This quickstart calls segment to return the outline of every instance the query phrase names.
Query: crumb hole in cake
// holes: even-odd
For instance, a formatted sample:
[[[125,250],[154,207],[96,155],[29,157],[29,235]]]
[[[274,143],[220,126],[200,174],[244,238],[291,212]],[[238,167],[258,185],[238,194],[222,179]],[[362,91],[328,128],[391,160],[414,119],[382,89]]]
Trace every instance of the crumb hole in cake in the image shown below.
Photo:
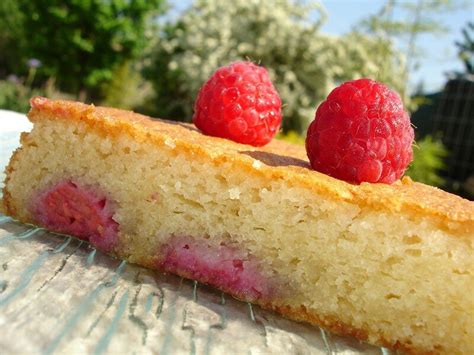
[[[358,240],[357,236],[353,233],[347,232],[343,232],[340,237],[341,241],[342,239],[349,242],[357,242]]]
[[[397,264],[401,262],[402,260],[402,258],[397,256],[393,256],[389,257],[386,261],[386,263],[390,266],[396,265]]]
[[[269,194],[267,193],[272,192],[272,187],[270,184],[269,186],[262,188],[260,191],[261,194]]]
[[[237,208],[233,208],[231,212],[236,216],[239,217],[240,215],[240,210],[237,206]]]
[[[452,272],[459,275],[469,275],[471,274],[467,271],[462,271],[458,269],[453,269]]]
[[[198,201],[190,199],[184,196],[183,194],[177,192],[173,194],[175,198],[177,198],[184,206],[197,210],[205,210],[205,207]],[[175,184],[175,188],[181,188],[181,183],[178,185]]]
[[[124,146],[123,151],[125,154],[130,154],[131,150],[130,147],[125,147]]]
[[[403,243],[409,245],[418,244],[422,242],[421,238],[416,235],[412,235],[410,236],[404,236],[403,239]]]
[[[33,147],[37,148],[38,146],[36,143],[32,142],[28,142],[26,145],[29,147]]]
[[[291,259],[290,264],[293,265],[297,266],[297,265],[302,261],[298,258],[295,257]]]
[[[401,297],[402,296],[392,293],[388,293],[390,294],[385,295],[385,299],[389,300],[392,299],[400,299]]]
[[[183,218],[186,223],[192,223],[193,221],[193,216],[189,215],[190,214],[183,213]]]
[[[160,196],[158,192],[152,192],[146,200],[147,202],[152,203],[154,204],[158,202],[160,198]]]
[[[409,255],[416,257],[420,257],[422,255],[422,251],[419,249],[407,249],[405,252]]]
[[[224,176],[220,175],[215,175],[216,180],[220,182],[221,184],[226,185],[228,184],[227,180]]]

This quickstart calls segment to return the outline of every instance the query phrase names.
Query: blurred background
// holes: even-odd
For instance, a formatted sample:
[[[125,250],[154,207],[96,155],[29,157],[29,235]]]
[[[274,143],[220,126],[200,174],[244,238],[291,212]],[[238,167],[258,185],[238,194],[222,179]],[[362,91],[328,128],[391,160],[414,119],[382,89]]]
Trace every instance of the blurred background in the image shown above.
[[[283,126],[278,138],[303,143],[307,126],[314,117],[316,107],[335,86],[347,80],[366,77],[382,81],[400,93],[416,127],[415,158],[407,173],[414,179],[474,199],[474,2],[470,0],[337,0],[333,1],[261,0],[185,0],[181,1],[143,0],[1,0],[0,5],[0,109],[27,112],[29,98],[35,95],[70,99],[133,110],[153,116],[176,120],[190,121],[195,97],[200,87],[216,68],[238,59],[247,59],[259,63],[268,69],[283,101]]]

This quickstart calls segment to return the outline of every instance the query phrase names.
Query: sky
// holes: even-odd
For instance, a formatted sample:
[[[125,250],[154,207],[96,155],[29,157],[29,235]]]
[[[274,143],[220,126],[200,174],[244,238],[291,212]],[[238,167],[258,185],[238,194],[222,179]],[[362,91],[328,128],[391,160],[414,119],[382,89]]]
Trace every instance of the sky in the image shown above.
[[[420,35],[417,41],[423,52],[423,56],[418,59],[419,69],[411,73],[409,86],[413,89],[422,81],[424,82],[424,89],[429,92],[434,92],[440,90],[446,81],[446,73],[455,70],[464,71],[463,63],[457,58],[457,48],[453,42],[462,40],[461,28],[465,26],[468,21],[474,21],[474,0],[467,0],[459,9],[441,14],[435,17],[440,23],[449,28],[449,32],[445,34],[429,35]],[[349,32],[353,26],[369,14],[373,14],[378,12],[386,2],[385,0],[328,0],[322,2],[328,13],[328,19],[321,29],[323,33],[339,35]],[[395,17],[402,15],[395,13]]]
[[[429,93],[441,90],[446,81],[446,73],[454,71],[464,71],[463,63],[457,58],[457,49],[454,42],[462,39],[461,29],[470,21],[474,21],[474,0],[453,0],[463,4],[454,11],[446,12],[433,17],[441,24],[450,30],[445,34],[427,35],[420,35],[417,40],[417,44],[422,50],[423,55],[417,59],[418,69],[410,74],[409,88],[413,91],[419,83],[423,82],[424,91]],[[348,32],[364,18],[379,11],[387,0],[322,0],[321,2],[328,14],[327,22],[321,28],[322,33],[334,35],[341,35]],[[170,0],[175,15],[191,4],[193,0],[182,0],[174,1]],[[395,18],[405,15],[400,11],[394,11]],[[396,2],[401,3],[407,0],[399,0]],[[404,43],[398,43],[401,49]],[[428,4],[430,0],[425,0]]]

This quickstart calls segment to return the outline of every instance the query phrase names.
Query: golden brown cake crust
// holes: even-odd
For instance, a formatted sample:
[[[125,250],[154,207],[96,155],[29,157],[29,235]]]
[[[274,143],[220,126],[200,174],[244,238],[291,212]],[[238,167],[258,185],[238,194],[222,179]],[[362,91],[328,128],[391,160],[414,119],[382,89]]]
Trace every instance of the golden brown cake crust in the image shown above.
[[[6,187],[8,184],[11,177],[11,173],[14,171],[12,167],[16,160],[21,149],[22,148],[17,148],[10,159],[10,161],[5,170],[6,176],[4,183],[3,196],[1,203],[3,201],[1,210],[7,215],[12,216],[18,218],[18,214],[12,203],[9,203],[12,199],[11,195],[9,191]],[[31,221],[22,221],[20,222],[27,223]],[[23,132],[22,137],[25,136]]]
[[[277,306],[270,304],[259,304],[262,308],[274,311],[284,316],[294,320],[305,322],[315,325],[318,325],[336,334],[344,336],[351,336],[364,341],[368,341],[368,331],[363,329],[358,329],[343,323],[332,317],[321,317],[317,314],[308,310],[303,306],[296,308],[288,306]],[[372,339],[371,343],[395,350],[399,350],[406,354],[430,355],[434,354],[438,354],[442,352],[442,347],[438,345],[434,345],[435,351],[413,347],[409,342],[402,343],[398,341],[396,343],[392,343],[386,340],[383,335],[379,335],[375,341]]]
[[[310,169],[304,147],[276,140],[261,149],[227,140],[203,135],[193,125],[154,119],[129,111],[94,106],[71,101],[51,100],[41,97],[31,98],[32,108],[28,114],[30,121],[35,122],[43,118],[82,121],[105,135],[111,136],[126,133],[141,141],[153,142],[158,145],[171,144],[177,149],[190,152],[196,158],[217,163],[228,161],[250,174],[260,174],[269,179],[284,179],[292,186],[303,186],[330,198],[357,204],[362,207],[366,207],[383,212],[392,213],[402,212],[411,218],[429,220],[441,229],[470,238],[474,235],[474,203],[436,188],[419,183],[413,182],[408,177],[391,185],[364,183],[360,185],[353,185]],[[9,196],[6,190],[5,197],[6,210],[9,211]],[[263,164],[255,165],[256,159]]]

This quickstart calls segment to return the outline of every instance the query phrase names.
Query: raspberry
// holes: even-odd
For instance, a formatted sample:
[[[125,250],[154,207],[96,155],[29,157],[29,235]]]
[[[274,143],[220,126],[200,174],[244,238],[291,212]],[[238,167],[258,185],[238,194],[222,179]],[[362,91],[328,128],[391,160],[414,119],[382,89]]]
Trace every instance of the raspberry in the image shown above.
[[[160,251],[160,260],[157,264],[158,268],[168,272],[175,273],[221,289],[234,294],[239,298],[249,301],[261,299],[267,300],[274,295],[277,290],[274,281],[267,278],[264,273],[257,258],[234,245],[227,245],[222,242],[216,245],[204,243],[190,237],[172,236]]]
[[[391,183],[400,178],[413,157],[412,144],[414,137],[414,131],[411,125],[409,117],[403,106],[400,96],[385,85],[369,79],[360,79],[347,82],[334,89],[316,111],[315,119],[309,126],[306,139],[306,149],[312,168],[329,175],[352,183],[371,182]]]
[[[33,209],[33,213],[37,222],[51,230],[56,232],[70,234],[85,240],[88,240],[99,249],[105,251],[111,251],[117,243],[117,234],[119,229],[119,225],[113,218],[113,210],[110,202],[101,191],[79,185],[69,180],[65,180],[47,189],[39,194]]]
[[[201,88],[195,101],[193,122],[204,134],[230,139],[237,142],[257,146],[261,146],[271,141],[281,125],[281,100],[269,77],[268,73],[265,68],[256,65],[250,62],[238,61],[227,66],[219,67]]]

